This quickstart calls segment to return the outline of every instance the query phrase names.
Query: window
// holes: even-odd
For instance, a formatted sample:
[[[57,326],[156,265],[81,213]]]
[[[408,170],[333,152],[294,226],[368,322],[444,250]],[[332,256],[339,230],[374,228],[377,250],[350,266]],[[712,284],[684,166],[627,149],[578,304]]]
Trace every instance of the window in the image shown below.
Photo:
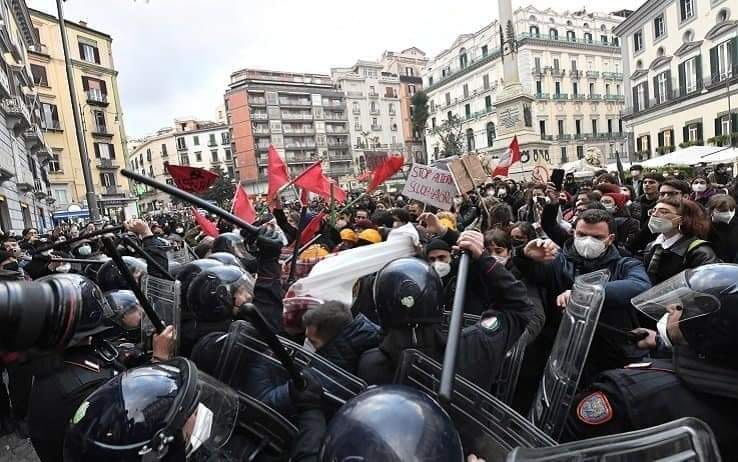
[[[558,30],[556,29],[550,29],[549,34],[549,38],[552,40],[558,40]]]
[[[466,130],[467,151],[471,152],[475,150],[475,146],[474,133],[472,128],[470,128]]]
[[[395,115],[396,113],[394,103],[389,103],[388,106],[388,111],[389,115]]]
[[[234,176],[234,167],[230,165],[227,168],[227,173],[229,177],[233,178]]]
[[[720,133],[723,134],[727,134],[731,133],[731,123],[730,116],[727,115],[720,118],[719,123]]]
[[[579,94],[578,89],[578,82],[572,82],[572,91],[573,95],[577,95]]]
[[[100,57],[98,49],[96,46],[88,43],[79,42],[78,47],[79,45],[80,58],[84,61],[91,63],[100,64]]]
[[[214,162],[219,162],[218,151],[216,150],[211,150],[211,161]]]
[[[88,101],[98,103],[107,103],[107,90],[105,81],[93,78],[83,76],[82,79],[83,88],[85,92]]]
[[[100,182],[102,186],[107,187],[112,187],[116,186],[115,181],[114,175],[111,173],[100,173]]]
[[[217,145],[216,136],[214,133],[210,133],[209,136],[208,146],[215,146]]]
[[[654,19],[654,25],[653,23],[654,31],[654,35],[656,39],[660,38],[664,35],[665,31],[664,20],[664,16],[665,15],[661,14]]]
[[[414,96],[416,93],[416,88],[414,84],[408,84],[407,87],[408,92],[409,96]]]
[[[150,162],[151,162],[152,159],[151,150],[149,149],[148,148],[146,153],[147,155],[147,161]]]
[[[93,110],[93,117],[95,124],[94,129],[96,133],[108,133],[106,125],[105,115],[104,111],[98,110]]]
[[[575,131],[576,135],[581,135],[581,120],[577,119],[576,121],[575,119]]]
[[[199,136],[195,135],[194,137],[193,135],[193,145],[198,146],[199,144]]]
[[[616,47],[619,46],[619,38],[615,36],[612,39],[612,45]]]
[[[225,160],[227,161],[231,161],[232,159],[232,155],[231,150],[226,148],[227,149],[224,149],[225,156]]]
[[[567,149],[566,147],[561,147],[561,161],[562,163],[566,163],[568,162]]]
[[[610,94],[610,84],[605,84],[605,95],[609,96]]]
[[[431,128],[434,129],[436,128],[436,119],[437,118],[433,117],[431,119]]]
[[[459,64],[462,69],[466,67],[468,63],[467,56],[465,48],[461,48],[459,53]]]
[[[565,121],[563,120],[558,120],[557,123],[558,129],[558,133],[559,135],[563,135],[565,134],[564,125]]]
[[[453,113],[452,111],[448,111],[447,114],[447,118],[450,122],[451,119],[453,119]]]
[[[445,95],[445,99],[446,105],[450,105],[451,103],[451,99],[450,94],[448,91]]]
[[[471,109],[470,104],[465,104],[465,114],[466,118],[470,118],[471,116]]]
[[[698,139],[698,127],[695,123],[695,125],[690,125],[688,128],[688,140],[691,141],[697,141]]]
[[[570,30],[566,31],[567,41],[575,42],[576,40],[576,35],[574,31]]]
[[[590,95],[593,95],[595,92],[595,85],[594,83],[590,83],[589,86],[589,91]]]
[[[671,130],[667,130],[663,132],[663,146],[673,146],[672,133],[674,132]]]
[[[110,160],[115,159],[114,145],[106,143],[94,143],[95,156],[100,159],[106,159]]]
[[[486,126],[487,140],[487,145],[488,147],[492,147],[494,143],[494,141],[496,137],[496,128],[494,123],[492,122],[488,122]]]
[[[465,98],[469,96],[469,91],[468,84],[464,84],[462,88],[463,88],[463,95]]]
[[[679,65],[679,69],[680,91],[682,95],[685,95],[694,92],[698,89],[698,83],[701,78],[701,56],[696,56]]]
[[[30,64],[31,71],[33,79],[34,84],[46,87],[49,87],[48,82],[46,70],[44,66],[34,64]]]
[[[490,111],[492,108],[492,102],[491,95],[487,95],[485,98],[485,109],[486,111]]]
[[[586,33],[584,33],[584,41],[587,43],[592,43],[592,34],[588,32]]]
[[[608,45],[608,36],[606,35],[601,35],[601,43],[606,45],[607,43]]]
[[[735,62],[738,51],[738,39],[731,39],[721,43],[710,50],[711,71],[713,83],[730,78],[733,74],[733,67],[738,64]]]
[[[201,162],[202,160],[202,155],[201,151],[197,151],[193,154],[195,154],[195,161],[197,162]]]
[[[561,85],[559,81],[555,82],[555,94],[557,97],[560,96],[561,92]]]
[[[55,173],[60,172],[62,171],[62,167],[60,161],[60,153],[56,152],[55,152],[51,154],[51,157],[48,163],[48,171],[51,173]]]
[[[536,81],[536,92],[537,94],[541,94],[543,93],[542,88],[542,83],[539,79],[539,81]]]
[[[538,71],[540,71],[541,67],[541,58],[539,57],[535,57],[534,60],[534,68]]]
[[[487,74],[486,73],[483,77],[483,89],[486,90],[490,88],[489,79],[489,75]]]
[[[608,134],[612,134],[613,123],[612,119],[607,119],[607,126]]]
[[[598,132],[598,128],[597,119],[593,119],[591,120],[592,126],[592,132],[593,134],[597,134]]]
[[[370,111],[371,113],[375,113],[378,112],[377,105],[377,103],[372,101],[370,104]]]
[[[656,78],[656,95],[657,103],[660,104],[665,102],[669,99],[668,96],[668,76],[669,72],[667,71],[659,74]]]
[[[186,149],[186,145],[185,138],[183,137],[177,137],[176,140],[177,149],[180,150]]]
[[[694,0],[679,0],[680,6],[680,16],[682,22],[694,16],[695,12],[694,4]]]
[[[154,176],[154,174],[153,165],[150,165],[149,168],[149,176],[153,178]]]
[[[47,103],[41,103],[41,124],[42,128],[47,129],[60,129],[60,125],[57,107],[56,105]]]
[[[352,112],[355,114],[360,114],[360,110],[359,103],[357,102],[352,102]]]
[[[553,66],[554,70],[559,70],[560,63],[558,58],[554,58],[553,61]]]
[[[55,189],[54,192],[54,196],[57,201],[61,204],[68,204],[68,197],[66,189]]]
[[[429,86],[432,86],[434,82],[434,80],[433,76],[429,76],[428,78]]]
[[[530,26],[529,31],[530,35],[533,37],[538,37],[539,35],[539,28],[536,26]]]
[[[634,51],[637,52],[643,49],[644,44],[643,43],[643,31],[639,31],[633,34],[633,41]]]
[[[411,67],[405,67],[405,75],[408,76],[414,76],[414,69]]]
[[[546,134],[546,125],[545,120],[540,120],[542,121],[539,121],[540,134],[541,136],[545,136]]]
[[[187,166],[190,165],[189,156],[187,153],[184,153],[180,154],[180,164],[183,165]]]
[[[487,45],[483,45],[481,48],[482,56],[485,57],[487,56],[488,52],[488,47]]]
[[[576,147],[577,157],[577,159],[583,159],[584,157],[584,146],[580,146],[582,145]]]
[[[638,110],[642,110],[647,108],[647,83],[642,83],[636,86],[636,98],[637,106]]]

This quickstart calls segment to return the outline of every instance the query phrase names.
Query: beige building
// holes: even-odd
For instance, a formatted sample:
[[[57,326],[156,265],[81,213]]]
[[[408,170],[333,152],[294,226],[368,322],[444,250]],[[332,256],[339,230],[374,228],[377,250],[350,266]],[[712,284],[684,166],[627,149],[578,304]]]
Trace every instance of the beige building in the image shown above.
[[[89,27],[83,22],[75,23],[66,21],[73,72],[73,80],[83,120],[83,129],[92,172],[92,178],[101,214],[114,221],[120,221],[136,213],[135,200],[129,192],[128,183],[119,172],[125,161],[126,139],[117,81],[117,71],[114,65],[112,51],[112,36]],[[32,23],[41,42],[29,55],[33,77],[37,85],[41,125],[47,140],[53,151],[49,166],[49,174],[57,217],[84,217],[86,208],[85,189],[65,66],[58,18],[36,10],[30,10]]]
[[[644,160],[691,145],[727,145],[738,141],[738,4],[730,0],[648,0],[615,30],[622,39],[627,108],[624,115],[634,152],[633,161]]]
[[[173,126],[161,129],[151,136],[129,141],[132,146],[126,162],[129,169],[168,184],[174,183],[166,168],[166,164],[191,166],[211,170],[221,169],[222,173],[235,181],[235,167],[231,149],[230,134],[227,124],[207,121],[198,121],[191,118],[175,119]],[[139,214],[170,210],[173,208],[170,196],[149,187],[140,186],[137,192]]]

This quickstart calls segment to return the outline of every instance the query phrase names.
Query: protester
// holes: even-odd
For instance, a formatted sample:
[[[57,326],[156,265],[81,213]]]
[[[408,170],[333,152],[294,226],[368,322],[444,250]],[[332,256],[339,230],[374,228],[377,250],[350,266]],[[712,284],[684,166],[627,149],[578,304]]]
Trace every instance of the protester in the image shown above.
[[[738,219],[735,215],[736,209],[736,202],[731,196],[720,194],[712,196],[708,202],[708,215],[711,219],[712,223],[708,236],[708,240],[713,248],[719,259],[726,263],[738,263]]]

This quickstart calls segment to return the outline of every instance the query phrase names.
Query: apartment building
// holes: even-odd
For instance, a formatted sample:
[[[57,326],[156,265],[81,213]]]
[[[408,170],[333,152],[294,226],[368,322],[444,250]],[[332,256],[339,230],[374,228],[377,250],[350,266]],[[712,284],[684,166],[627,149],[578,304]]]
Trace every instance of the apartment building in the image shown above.
[[[625,81],[627,87],[624,120],[632,132],[633,160],[642,160],[671,152],[681,147],[710,144],[719,146],[735,144],[738,137],[738,11],[735,3],[728,0],[649,0],[615,29],[622,39]]]
[[[191,166],[211,170],[219,170],[233,180],[236,176],[231,146],[230,133],[227,124],[208,121],[198,121],[192,118],[175,119],[173,126],[161,129],[151,136],[133,141],[134,147],[127,156],[127,165],[133,170],[167,184],[174,184],[166,168],[166,164]],[[173,208],[170,196],[150,187],[140,186],[137,192],[139,214],[169,210]]]
[[[27,5],[24,0],[2,0],[0,4],[0,91],[0,229],[5,233],[13,232],[20,233],[24,228],[35,227],[43,231],[52,227],[51,211],[53,199],[50,195],[50,186],[47,168],[50,152],[40,128],[36,91],[29,64],[28,50],[39,46],[38,35],[34,29]]]
[[[518,69],[524,92],[535,97],[530,116],[542,139],[552,144],[545,154],[547,163],[555,165],[582,158],[588,153],[596,153],[604,161],[627,148],[620,115],[624,106],[625,92],[619,39],[613,31],[629,12],[622,11],[611,14],[594,12],[542,10],[529,6],[515,10],[513,14],[518,50]],[[496,95],[503,87],[503,71],[498,22],[494,22],[475,33],[460,35],[449,48],[430,61],[423,72],[424,87],[429,97],[429,117],[426,141],[431,160],[443,156],[443,145],[433,131],[452,115],[460,118],[463,151],[487,154],[493,151],[499,152],[505,147],[495,145],[500,118],[495,106]]]
[[[41,42],[29,53],[30,67],[37,87],[42,130],[52,150],[48,167],[57,218],[86,217],[86,192],[68,84],[74,85],[82,116],[84,141],[87,147],[94,189],[96,193],[100,214],[110,220],[120,222],[136,213],[135,198],[130,194],[128,184],[119,172],[125,161],[126,138],[117,80],[118,72],[114,65],[112,50],[112,37],[108,34],[91,28],[84,22],[66,22],[74,78],[71,84],[67,79],[59,22],[56,17],[37,10],[30,10],[31,22]]]
[[[231,74],[231,83],[225,94],[226,116],[231,133],[233,154],[236,160],[237,175],[249,194],[265,193],[267,189],[267,152],[270,144],[275,146],[286,162],[292,175],[296,175],[319,159],[323,159],[323,172],[345,184],[345,178],[354,173],[349,138],[349,121],[344,93],[336,89],[329,75],[242,69]]]

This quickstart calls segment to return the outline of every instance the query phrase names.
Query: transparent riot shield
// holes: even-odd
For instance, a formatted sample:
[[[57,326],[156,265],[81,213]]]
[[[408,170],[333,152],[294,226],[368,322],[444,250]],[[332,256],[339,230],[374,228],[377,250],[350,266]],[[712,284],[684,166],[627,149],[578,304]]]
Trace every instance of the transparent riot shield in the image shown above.
[[[496,387],[494,393],[495,396],[507,405],[511,405],[513,400],[528,341],[528,334],[525,330],[517,342],[506,353],[496,381]]]
[[[157,314],[164,324],[174,326],[176,332],[181,332],[181,316],[180,281],[172,281],[165,279],[157,278],[147,274],[142,276],[140,283],[141,289],[144,295],[151,304]],[[148,318],[144,317],[142,324],[142,337],[147,348],[152,344],[150,342],[155,330],[153,326]],[[179,336],[176,336],[176,348],[178,348],[179,342],[178,340]]]
[[[496,398],[457,374],[454,379],[453,394],[450,404],[446,408],[454,422],[461,438],[465,453],[472,453],[488,461],[502,460],[514,447],[543,447],[555,444],[554,440],[533,425],[522,416]],[[421,390],[435,398],[439,387],[441,374],[441,365],[417,350],[404,350],[395,379],[395,383],[406,385]]]
[[[297,434],[297,428],[293,425],[282,415],[260,401],[243,392],[239,392],[239,404],[241,408],[238,421],[238,426],[250,435],[257,444],[255,448],[247,454],[244,460],[288,460]]]
[[[479,322],[482,317],[478,315],[464,313],[462,329],[468,327],[472,326]],[[449,326],[451,315],[451,311],[444,311],[443,316],[441,323],[441,330],[444,334],[448,334]]]
[[[709,426],[697,418],[687,417],[650,428],[624,433],[594,438],[543,448],[516,448],[507,458],[508,462],[598,461],[615,462],[645,461],[654,462],[720,462],[721,459],[715,438]]]
[[[182,264],[190,263],[193,259],[193,252],[189,246],[185,242],[182,248],[177,250],[170,250],[166,253],[169,260]]]
[[[609,279],[609,271],[601,270],[576,277],[569,302],[563,314],[561,323],[544,371],[539,388],[531,409],[529,417],[536,426],[555,439],[559,438],[577,389],[579,380],[584,367],[605,297],[604,285]]]
[[[252,325],[246,321],[234,321],[231,325],[215,370],[215,377],[238,390],[244,381],[244,375],[249,373],[249,367],[256,361],[265,361],[273,366],[283,370],[284,368],[265,342],[260,339],[258,334]],[[297,344],[280,336],[279,339],[288,353],[299,368],[310,367],[317,372],[323,385],[326,402],[332,409],[339,407],[366,389],[368,384],[318,355],[307,351]],[[287,374],[285,370],[284,376],[286,381]]]

